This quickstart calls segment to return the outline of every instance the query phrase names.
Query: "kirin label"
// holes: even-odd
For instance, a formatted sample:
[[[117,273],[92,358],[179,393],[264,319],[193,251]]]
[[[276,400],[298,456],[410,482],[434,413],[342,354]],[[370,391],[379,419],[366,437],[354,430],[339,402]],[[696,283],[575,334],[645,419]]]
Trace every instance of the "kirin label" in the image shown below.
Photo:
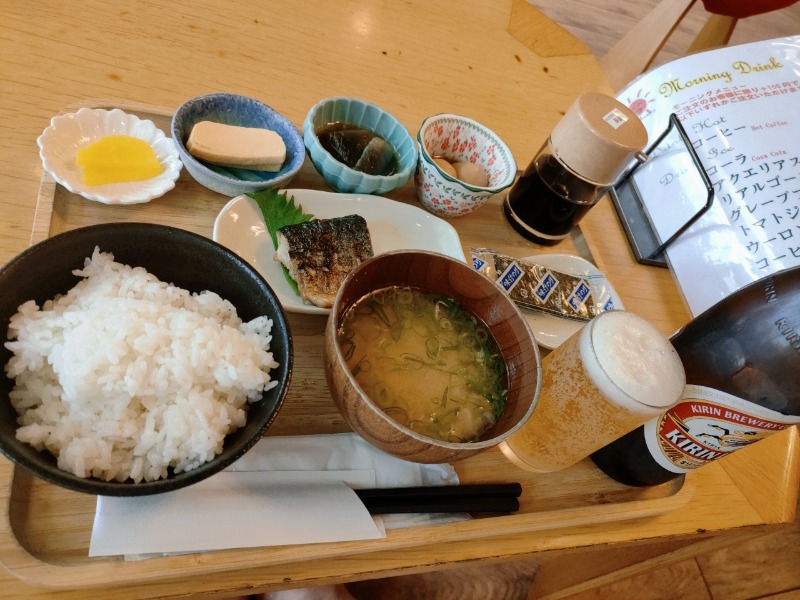
[[[681,402],[663,415],[645,424],[644,433],[649,451],[659,465],[672,472],[685,473],[706,464],[740,448],[800,422],[800,418],[773,411],[726,393],[702,386],[687,385]]]

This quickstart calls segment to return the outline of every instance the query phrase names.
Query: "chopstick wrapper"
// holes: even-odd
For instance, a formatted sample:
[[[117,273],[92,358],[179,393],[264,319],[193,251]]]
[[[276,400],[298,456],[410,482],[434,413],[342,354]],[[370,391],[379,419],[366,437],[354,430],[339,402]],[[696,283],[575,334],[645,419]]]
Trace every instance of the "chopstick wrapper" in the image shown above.
[[[372,518],[352,489],[457,484],[458,478],[451,466],[417,464],[398,459],[379,451],[355,434],[272,437],[263,438],[243,457],[224,471],[189,487],[157,495],[124,498],[99,496],[88,556],[125,555],[129,560],[168,553],[207,551],[219,549],[311,543],[379,538],[385,536],[384,526],[388,528],[465,518],[461,516],[395,515]]]

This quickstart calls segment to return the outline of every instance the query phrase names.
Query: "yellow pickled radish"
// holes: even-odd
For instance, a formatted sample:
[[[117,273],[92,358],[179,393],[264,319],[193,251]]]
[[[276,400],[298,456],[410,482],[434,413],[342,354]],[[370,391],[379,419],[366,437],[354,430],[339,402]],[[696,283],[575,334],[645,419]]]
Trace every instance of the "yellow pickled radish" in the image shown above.
[[[102,138],[78,151],[76,158],[76,163],[83,168],[82,175],[84,184],[89,186],[142,180],[151,178],[160,174],[164,171],[152,147],[146,141],[126,135],[111,135]]]

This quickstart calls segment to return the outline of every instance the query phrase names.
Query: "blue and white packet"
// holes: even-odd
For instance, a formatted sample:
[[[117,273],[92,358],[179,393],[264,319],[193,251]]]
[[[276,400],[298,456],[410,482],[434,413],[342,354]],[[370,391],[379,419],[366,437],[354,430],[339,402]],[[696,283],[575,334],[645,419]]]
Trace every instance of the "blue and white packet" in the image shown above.
[[[520,308],[539,311],[565,318],[584,321],[588,321],[601,313],[614,308],[612,302],[601,303],[597,300],[604,295],[598,292],[598,286],[603,286],[605,282],[605,275],[587,273],[576,276],[555,271],[530,261],[506,256],[485,248],[471,248],[472,267],[499,285]]]

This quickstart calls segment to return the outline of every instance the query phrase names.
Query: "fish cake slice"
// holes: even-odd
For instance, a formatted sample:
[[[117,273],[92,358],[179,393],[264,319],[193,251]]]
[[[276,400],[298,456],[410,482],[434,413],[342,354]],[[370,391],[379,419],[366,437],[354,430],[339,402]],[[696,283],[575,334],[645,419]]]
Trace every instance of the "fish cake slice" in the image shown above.
[[[326,308],[331,307],[338,289],[348,273],[363,261],[373,256],[373,250],[367,223],[363,217],[356,214],[329,219],[314,219],[300,224],[284,226],[277,231],[278,246],[274,259],[284,265],[297,284],[303,302]]]

